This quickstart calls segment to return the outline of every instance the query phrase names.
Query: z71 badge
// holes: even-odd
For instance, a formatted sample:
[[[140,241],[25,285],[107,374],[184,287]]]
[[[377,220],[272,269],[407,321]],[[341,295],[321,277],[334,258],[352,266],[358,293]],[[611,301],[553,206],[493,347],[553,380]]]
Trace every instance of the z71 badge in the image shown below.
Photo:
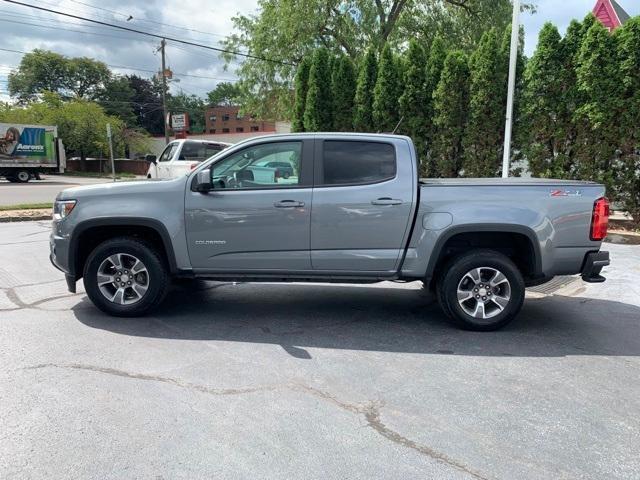
[[[552,197],[577,197],[582,196],[582,192],[579,190],[563,190],[557,189],[555,190],[551,190],[550,195]]]

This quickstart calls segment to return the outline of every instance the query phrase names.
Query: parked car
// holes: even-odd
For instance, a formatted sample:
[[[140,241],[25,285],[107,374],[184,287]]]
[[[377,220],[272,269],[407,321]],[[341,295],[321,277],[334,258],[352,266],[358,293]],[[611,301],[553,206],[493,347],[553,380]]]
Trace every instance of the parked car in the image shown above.
[[[171,278],[197,278],[244,281],[339,282],[422,281],[427,289],[435,291],[443,311],[463,327],[478,330],[495,330],[515,318],[523,303],[526,286],[542,284],[557,275],[580,274],[586,282],[602,282],[601,269],[609,263],[609,252],[599,251],[608,226],[608,205],[602,185],[580,181],[518,178],[448,179],[419,179],[416,153],[411,139],[403,136],[363,134],[302,134],[261,137],[243,142],[198,165],[190,174],[166,182],[133,182],[66,189],[57,196],[51,241],[51,261],[64,272],[70,291],[75,292],[76,281],[83,277],[87,295],[99,309],[116,316],[141,316],[162,302]],[[299,174],[284,184],[272,175],[258,178],[252,171],[260,162],[287,161]]]
[[[206,140],[184,139],[178,139],[169,143],[158,158],[153,155],[148,155],[145,157],[150,164],[147,174],[147,178],[152,179],[167,179],[180,177],[190,172],[202,162],[232,145],[228,143]]]

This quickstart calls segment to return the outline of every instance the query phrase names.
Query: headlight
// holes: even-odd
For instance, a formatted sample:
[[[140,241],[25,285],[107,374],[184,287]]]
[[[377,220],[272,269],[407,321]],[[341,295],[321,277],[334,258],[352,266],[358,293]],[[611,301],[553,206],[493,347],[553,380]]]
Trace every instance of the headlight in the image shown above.
[[[67,217],[72,211],[77,203],[76,200],[68,200],[64,201],[54,201],[53,214],[54,219],[59,220]]]

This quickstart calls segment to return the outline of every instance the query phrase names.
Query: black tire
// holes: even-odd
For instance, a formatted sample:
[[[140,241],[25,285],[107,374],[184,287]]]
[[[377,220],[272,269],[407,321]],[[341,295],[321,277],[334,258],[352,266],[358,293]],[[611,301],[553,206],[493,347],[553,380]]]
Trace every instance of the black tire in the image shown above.
[[[140,316],[149,312],[160,304],[166,295],[170,282],[168,270],[166,263],[154,247],[143,241],[129,237],[120,237],[103,242],[92,251],[85,264],[83,278],[85,289],[89,298],[99,309],[113,316],[130,317]],[[119,304],[111,301],[101,292],[97,278],[98,270],[103,262],[109,257],[118,254],[135,257],[143,263],[148,273],[148,286],[146,292],[134,304]]]
[[[517,315],[522,307],[525,295],[525,285],[521,273],[515,264],[506,256],[495,251],[482,249],[471,251],[451,260],[442,272],[437,281],[437,298],[445,314],[464,329],[479,331],[492,331],[501,328],[513,320]],[[472,278],[467,276],[468,272],[474,271],[480,268],[480,285],[484,285],[479,293],[486,291],[489,299],[486,302],[474,292]],[[489,279],[495,270],[502,273],[507,280],[500,285],[489,289]],[[468,293],[477,298],[470,298],[461,304],[458,300],[458,287],[470,288]],[[474,310],[479,315],[491,315],[491,318],[479,318],[469,313],[473,306],[483,302],[481,310]],[[501,301],[493,302],[490,297],[492,295]],[[503,300],[508,297],[507,302]],[[505,303],[500,306],[500,302]]]
[[[17,183],[27,183],[31,178],[31,174],[30,172],[26,170],[16,172],[13,176],[15,179]]]

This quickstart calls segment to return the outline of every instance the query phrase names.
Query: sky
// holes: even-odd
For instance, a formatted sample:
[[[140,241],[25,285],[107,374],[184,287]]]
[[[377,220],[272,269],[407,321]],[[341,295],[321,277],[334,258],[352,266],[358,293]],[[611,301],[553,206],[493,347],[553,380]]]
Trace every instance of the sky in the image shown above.
[[[27,52],[35,48],[47,49],[69,56],[88,56],[105,62],[117,73],[125,74],[134,73],[147,78],[160,68],[160,56],[156,51],[159,41],[153,38],[103,27],[9,3],[0,0],[0,26],[3,42],[0,46],[0,100],[7,100],[7,74],[19,64],[22,54],[3,50]],[[202,0],[27,0],[26,3],[108,22],[115,22],[133,28],[215,46],[233,29],[232,17],[239,13],[249,15],[257,12],[257,0],[218,0],[214,2]],[[204,95],[220,81],[232,81],[236,78],[232,70],[225,71],[223,62],[216,52],[169,42],[167,49],[167,64],[173,70],[176,81],[171,84],[171,91]],[[557,25],[563,34],[572,18],[582,19],[595,5],[596,0],[530,0],[537,4],[537,14],[524,13],[520,18],[525,30],[525,52],[531,56],[537,42],[538,33],[544,23],[549,21]],[[620,5],[632,16],[640,15],[640,0],[619,0]]]

